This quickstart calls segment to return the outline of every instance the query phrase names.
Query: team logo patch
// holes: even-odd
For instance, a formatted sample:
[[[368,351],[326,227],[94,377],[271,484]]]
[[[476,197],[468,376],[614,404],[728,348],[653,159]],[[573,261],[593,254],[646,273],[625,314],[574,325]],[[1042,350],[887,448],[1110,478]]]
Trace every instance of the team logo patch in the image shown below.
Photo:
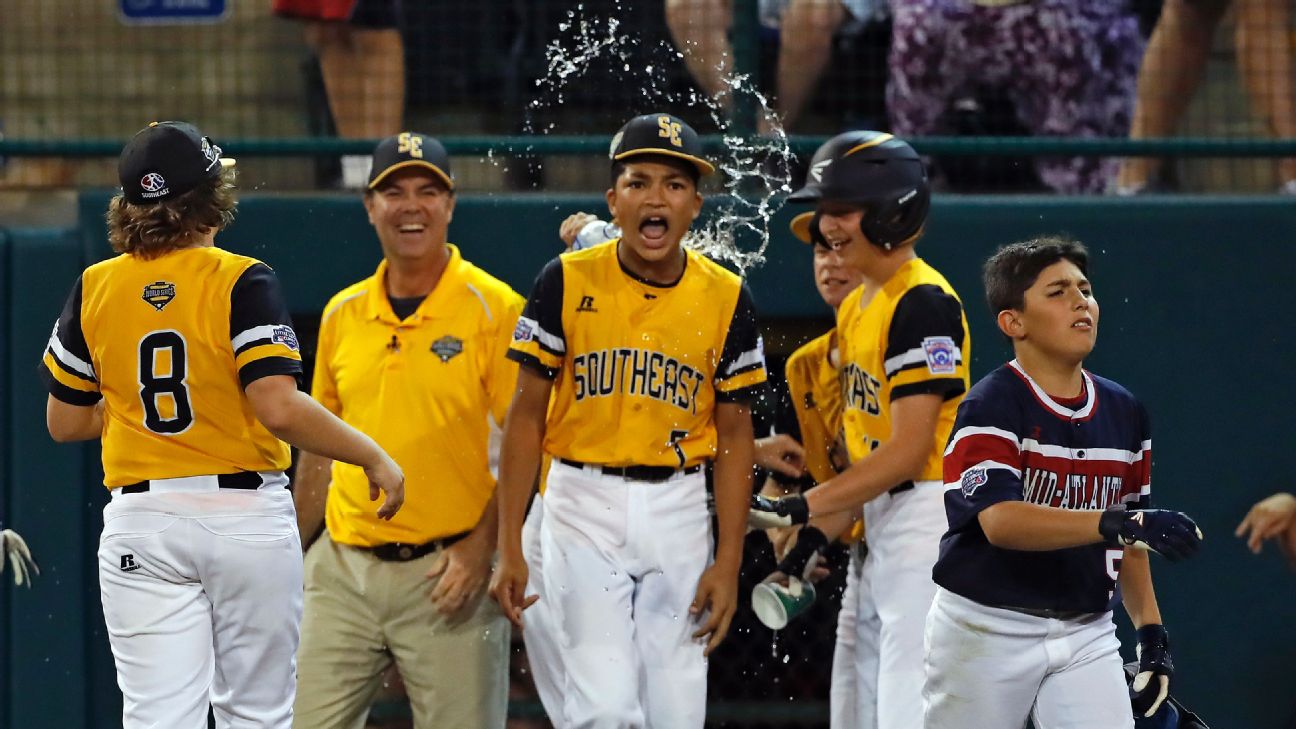
[[[153,307],[159,312],[176,297],[176,286],[172,283],[163,281],[159,281],[154,283],[146,285],[143,290],[142,299]]]
[[[924,338],[922,344],[924,351],[927,368],[931,374],[954,374],[956,370],[956,361],[957,349],[951,337],[942,336]]]
[[[527,320],[520,319],[517,323],[512,337],[514,342],[525,342],[532,341],[535,332],[531,324]]]
[[[447,335],[435,341],[431,346],[431,351],[438,355],[443,363],[448,362],[454,357],[463,351],[463,340],[452,336]]]
[[[219,158],[222,151],[220,147],[211,143],[209,138],[203,137],[201,144],[201,152],[209,163],[205,170],[209,170],[214,166],[219,163]]]
[[[976,467],[965,472],[962,477],[961,484],[961,489],[964,495],[970,498],[979,487],[985,484],[988,480],[986,469],[981,467]]]
[[[145,198],[152,198],[166,195],[169,191],[166,180],[160,173],[151,172],[144,175],[140,181],[140,185],[143,191],[141,196]]]
[[[810,177],[817,183],[821,183],[823,174],[827,167],[831,164],[832,160],[828,159],[829,160],[823,160],[812,165],[810,169]]]
[[[274,328],[271,338],[272,343],[281,344],[294,351],[299,350],[299,343],[294,331],[292,328],[286,325],[279,325]]]

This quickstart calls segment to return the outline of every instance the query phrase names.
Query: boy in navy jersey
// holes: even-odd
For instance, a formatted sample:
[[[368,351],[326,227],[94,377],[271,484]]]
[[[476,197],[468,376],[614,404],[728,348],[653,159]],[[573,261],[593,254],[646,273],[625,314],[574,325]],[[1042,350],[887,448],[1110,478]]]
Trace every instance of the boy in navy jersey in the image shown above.
[[[1133,711],[1150,717],[1167,697],[1172,664],[1151,581],[1148,550],[1175,560],[1193,555],[1202,537],[1194,522],[1183,513],[1149,509],[1151,446],[1147,412],[1128,390],[1081,368],[1095,342],[1100,311],[1086,276],[1087,252],[1081,244],[1060,238],[1044,238],[1005,246],[983,268],[987,299],[1001,331],[1013,341],[1015,359],[974,385],[961,405],[944,459],[945,501],[949,523],[932,576],[940,587],[926,624],[925,728],[1021,729],[1029,714],[1038,729],[1132,729]],[[1130,692],[1125,685],[1111,609],[1121,599],[1138,632],[1140,669]]]

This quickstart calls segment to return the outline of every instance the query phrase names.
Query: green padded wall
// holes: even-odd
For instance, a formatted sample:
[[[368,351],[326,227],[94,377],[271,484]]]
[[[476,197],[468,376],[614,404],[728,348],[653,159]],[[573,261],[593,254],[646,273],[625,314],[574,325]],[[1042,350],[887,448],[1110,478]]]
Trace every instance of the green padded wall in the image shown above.
[[[1091,272],[1102,313],[1098,348],[1090,368],[1127,385],[1149,405],[1154,425],[1154,499],[1161,505],[1185,510],[1197,517],[1208,537],[1200,557],[1181,566],[1155,560],[1158,591],[1179,670],[1176,692],[1216,726],[1281,729],[1293,712],[1288,680],[1296,639],[1290,625],[1296,603],[1296,579],[1272,549],[1253,557],[1231,533],[1251,503],[1275,490],[1296,488],[1282,460],[1296,439],[1296,395],[1285,382],[1296,354],[1289,314],[1296,302],[1289,280],[1296,268],[1296,202],[1278,198],[1179,198],[1107,199],[977,197],[937,199],[920,253],[944,272],[965,298],[973,334],[973,374],[981,377],[1008,355],[982,302],[978,266],[996,245],[1036,234],[1065,231],[1087,242],[1096,257]],[[43,399],[32,368],[75,273],[88,261],[108,254],[101,223],[106,193],[84,195],[76,240],[70,231],[12,231],[0,273],[0,298],[8,286],[0,367],[6,387],[0,398],[8,430],[3,503],[8,518],[31,538],[47,572],[34,591],[3,591],[0,664],[8,705],[0,726],[115,726],[115,688],[102,632],[93,567],[101,494],[91,448],[50,443],[42,425]],[[277,197],[250,195],[242,203],[238,223],[219,238],[226,247],[263,258],[278,270],[296,314],[311,315],[338,288],[369,274],[380,254],[357,197]],[[595,197],[463,197],[450,232],[469,258],[525,293],[541,264],[560,250],[555,231],[563,216],[578,209],[602,211],[602,199]],[[766,318],[826,317],[810,282],[810,251],[783,233],[790,211],[782,211],[768,263],[749,277],[759,308]],[[32,723],[37,704],[58,714]],[[62,699],[52,704],[46,698],[53,689]]]

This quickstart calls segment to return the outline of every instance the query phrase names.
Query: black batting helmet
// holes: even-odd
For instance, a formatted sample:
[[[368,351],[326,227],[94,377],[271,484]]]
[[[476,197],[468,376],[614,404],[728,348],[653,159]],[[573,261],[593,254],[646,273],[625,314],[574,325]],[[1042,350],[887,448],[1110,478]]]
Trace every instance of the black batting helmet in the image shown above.
[[[930,205],[930,188],[925,166],[916,152],[908,143],[887,133],[868,131],[852,131],[833,137],[817,150],[811,161],[806,185],[789,196],[788,201],[796,203],[830,201],[857,204],[865,210],[860,229],[870,242],[887,250],[910,240],[923,228]],[[793,234],[804,242],[813,242],[812,212],[795,217],[791,225]]]

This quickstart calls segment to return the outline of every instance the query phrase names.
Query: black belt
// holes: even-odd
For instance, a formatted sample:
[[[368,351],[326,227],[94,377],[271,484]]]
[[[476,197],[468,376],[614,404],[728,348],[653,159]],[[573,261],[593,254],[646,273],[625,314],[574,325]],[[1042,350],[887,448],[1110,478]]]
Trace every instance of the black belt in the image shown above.
[[[656,466],[636,465],[619,467],[609,466],[601,466],[597,464],[589,464],[566,458],[559,458],[563,464],[577,468],[584,468],[588,466],[600,469],[602,474],[622,477],[631,480],[654,482],[664,481],[681,472],[686,475],[697,473],[701,470],[701,464],[691,466],[681,469],[668,466]]]
[[[263,484],[262,476],[258,473],[245,471],[231,474],[217,474],[219,488],[230,489],[255,490],[260,488]],[[142,493],[150,491],[150,481],[142,481],[122,486],[119,490],[122,494]]]
[[[893,496],[915,488],[915,483],[911,480],[902,483],[892,488],[887,493]]]
[[[1093,614],[1084,611],[1041,608],[1032,608],[1009,606],[995,606],[1002,609],[1040,618],[1063,620],[1075,620]]]
[[[465,538],[470,532],[466,531],[420,544],[398,543],[388,543],[367,547],[355,547],[359,549],[368,552],[380,560],[391,562],[405,562],[417,559],[439,549],[448,547]]]

